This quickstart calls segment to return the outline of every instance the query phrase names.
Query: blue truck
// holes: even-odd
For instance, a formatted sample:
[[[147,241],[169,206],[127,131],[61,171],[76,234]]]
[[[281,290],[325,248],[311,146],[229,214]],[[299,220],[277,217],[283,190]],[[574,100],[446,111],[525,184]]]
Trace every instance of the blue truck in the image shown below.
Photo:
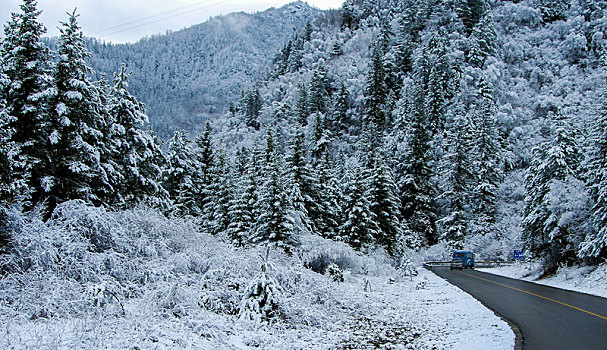
[[[467,251],[454,251],[452,259],[450,266],[450,270],[456,268],[460,270],[464,268],[474,268],[474,253]]]

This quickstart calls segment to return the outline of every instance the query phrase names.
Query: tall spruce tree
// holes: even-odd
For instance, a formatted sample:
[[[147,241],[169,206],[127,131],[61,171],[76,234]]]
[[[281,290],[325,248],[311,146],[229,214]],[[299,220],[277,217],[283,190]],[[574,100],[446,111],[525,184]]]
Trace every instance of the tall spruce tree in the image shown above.
[[[350,105],[350,96],[348,91],[344,83],[342,83],[339,92],[335,96],[334,108],[333,115],[333,129],[338,135],[347,131],[350,124],[350,120],[348,112]]]
[[[130,205],[135,204],[142,200],[150,198],[164,199],[168,194],[161,184],[165,159],[159,144],[149,127],[149,121],[145,111],[145,105],[137,100],[128,90],[128,75],[126,71],[126,67],[122,65],[119,72],[115,75],[108,102],[108,112],[113,123],[111,127],[111,149],[115,161],[122,176],[120,183],[115,186],[122,197],[122,203]]]
[[[293,208],[286,187],[286,182],[282,174],[283,173],[280,155],[276,147],[273,134],[269,130],[266,144],[263,183],[258,193],[260,208],[260,212],[256,222],[256,229],[251,238],[251,242],[255,244],[273,244],[288,251],[297,243],[294,230],[295,224],[292,213]]]
[[[13,201],[26,194],[27,187],[26,178],[19,172],[23,169],[27,169],[20,155],[21,151],[20,145],[13,141],[14,130],[9,124],[15,119],[9,115],[6,110],[4,101],[0,99],[0,203],[6,204]],[[0,84],[7,83],[5,79],[0,76]]]
[[[333,239],[337,238],[340,214],[339,197],[339,192],[336,179],[333,173],[331,164],[329,158],[329,152],[328,147],[324,147],[323,152],[317,166],[318,191],[315,195],[320,211],[311,217],[320,235],[326,238]],[[326,136],[322,139],[329,140]]]
[[[76,20],[77,16],[74,11],[60,29],[60,35],[58,45],[58,59],[53,73],[54,93],[49,102],[49,136],[52,159],[47,165],[47,174],[44,178],[51,211],[58,203],[71,199],[81,199],[94,204],[107,204],[114,190],[103,162],[107,161],[108,150],[107,145],[103,143],[103,130],[107,130],[106,121],[100,107],[100,92],[88,77],[93,71],[86,63],[86,59],[89,55],[85,48],[84,39]]]
[[[226,230],[230,222],[229,215],[229,206],[232,199],[232,180],[225,154],[218,153],[212,169],[211,181],[208,187],[208,199],[203,208],[205,224],[212,234],[217,234]]]
[[[296,118],[299,123],[303,126],[307,125],[307,120],[309,115],[308,106],[308,99],[307,88],[303,83],[298,86],[298,94],[296,104],[294,109]]]
[[[411,93],[408,111],[410,123],[408,132],[408,152],[405,158],[405,167],[399,187],[399,193],[402,205],[402,215],[403,219],[410,229],[424,238],[423,243],[429,245],[435,245],[438,241],[436,226],[437,215],[434,202],[435,191],[431,181],[433,173],[431,166],[430,141],[431,141],[427,118],[423,107],[424,103],[423,90],[418,82]]]
[[[364,115],[364,120],[366,124],[373,122],[380,130],[384,130],[386,127],[386,117],[385,106],[386,98],[388,94],[386,85],[386,81],[383,58],[383,54],[380,45],[376,44],[374,49],[369,72],[367,78],[365,90]]]
[[[301,206],[300,210],[302,214],[301,220],[303,225],[307,227],[310,231],[317,232],[316,225],[311,219],[317,217],[322,210],[317,200],[318,186],[316,173],[312,170],[307,160],[307,156],[305,146],[305,135],[300,127],[294,137],[289,156],[287,160],[287,174],[293,187],[294,203],[296,207]]]
[[[459,108],[455,108],[447,129],[445,141],[445,153],[440,163],[441,185],[440,194],[437,200],[444,203],[444,216],[438,222],[442,232],[441,239],[445,240],[456,249],[462,249],[468,232],[468,223],[470,219],[470,196],[474,182],[474,171],[470,166],[471,160],[473,127],[469,116],[459,103]]]
[[[307,100],[308,110],[309,113],[321,113],[323,114],[327,112],[327,106],[329,98],[329,92],[327,89],[326,74],[325,70],[321,68],[322,69],[315,70],[311,79],[309,95]]]
[[[392,175],[391,170],[383,160],[379,159],[372,170],[369,182],[369,199],[371,203],[370,209],[374,216],[379,229],[376,235],[376,242],[386,248],[390,255],[395,256],[398,254],[399,243],[402,238],[402,229],[399,217],[401,204],[396,194],[396,186]]]
[[[176,131],[174,135],[169,141],[167,156],[166,168],[164,172],[164,179],[163,186],[167,191],[172,202],[172,211],[175,215],[182,216],[188,215],[195,216],[199,216],[201,211],[196,200],[196,190],[192,176],[196,174],[195,165],[191,158],[193,151],[189,141],[184,131]]]
[[[576,257],[573,242],[573,234],[567,226],[561,226],[560,219],[550,201],[551,193],[558,182],[565,182],[578,177],[578,168],[582,158],[581,148],[577,142],[578,134],[565,117],[558,115],[554,117],[552,128],[552,138],[534,149],[535,158],[526,181],[527,196],[525,200],[525,210],[523,240],[526,246],[535,256],[543,258],[546,263],[553,266],[560,262],[569,261],[574,261]]]
[[[215,160],[215,154],[213,147],[211,134],[212,130],[209,122],[206,122],[204,133],[197,135],[195,142],[196,146],[194,156],[196,167],[196,176],[193,178],[197,193],[197,204],[200,209],[201,207],[203,220],[209,219],[212,214],[208,210],[211,206],[210,201],[211,195],[211,186],[213,179],[213,168]]]
[[[579,255],[584,258],[596,259],[602,257],[607,257],[607,90],[604,90],[601,105],[599,110],[592,126],[590,155],[588,161],[587,184],[595,201],[595,205],[592,209],[591,220],[593,228],[591,232],[587,234],[580,246]]]
[[[380,233],[375,214],[371,210],[371,204],[368,194],[366,181],[360,168],[356,168],[347,181],[347,187],[345,192],[344,207],[344,222],[340,227],[340,234],[346,242],[354,248],[360,250],[370,245]]]
[[[474,129],[474,145],[472,151],[472,167],[476,175],[476,184],[474,190],[473,197],[475,205],[475,215],[480,227],[485,227],[487,230],[495,221],[497,209],[497,195],[498,187],[503,177],[502,166],[500,161],[502,152],[501,147],[501,143],[498,137],[495,113],[496,110],[492,87],[483,79],[480,80],[477,101],[477,105],[472,114],[472,120]]]
[[[44,197],[48,187],[44,182],[50,159],[49,123],[46,107],[48,97],[51,93],[50,63],[49,50],[40,40],[46,29],[38,20],[41,11],[37,10],[37,2],[33,0],[24,0],[20,6],[21,12],[11,14],[11,18],[4,28],[5,35],[0,49],[1,59],[1,68],[6,80],[11,83],[1,85],[0,99],[5,102],[6,113],[11,117],[8,125],[14,132],[11,137],[11,141],[21,148],[21,154],[24,159],[18,166],[21,174],[20,181],[28,180],[28,188],[32,191],[31,198],[34,204]]]
[[[235,181],[235,186],[233,186],[233,192],[232,199],[229,204],[228,214],[229,222],[226,232],[229,239],[236,246],[243,246],[249,242],[251,234],[255,229],[254,225],[257,200],[257,180],[253,164],[249,162],[246,166],[245,170]]]

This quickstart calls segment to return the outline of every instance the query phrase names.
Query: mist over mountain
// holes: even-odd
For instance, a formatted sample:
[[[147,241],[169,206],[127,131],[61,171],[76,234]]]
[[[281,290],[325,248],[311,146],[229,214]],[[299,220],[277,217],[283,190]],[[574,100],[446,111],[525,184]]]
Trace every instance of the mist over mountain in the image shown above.
[[[210,117],[216,116],[224,111],[230,102],[238,99],[241,91],[263,76],[264,71],[283,44],[309,21],[313,21],[322,11],[301,2],[295,2],[288,5],[252,14],[241,12],[212,18],[202,23],[180,31],[149,37],[132,44],[109,44],[93,40],[87,41],[87,48],[91,53],[90,64],[100,78],[103,73],[110,79],[122,63],[126,63],[128,71],[133,71],[130,87],[133,94],[146,104],[152,127],[163,138],[169,137],[177,127],[195,131]]]

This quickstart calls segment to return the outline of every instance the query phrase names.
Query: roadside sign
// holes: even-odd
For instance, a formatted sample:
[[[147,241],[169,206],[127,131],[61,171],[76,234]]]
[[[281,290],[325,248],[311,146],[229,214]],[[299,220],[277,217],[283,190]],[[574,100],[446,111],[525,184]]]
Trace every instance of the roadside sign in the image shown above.
[[[524,260],[524,255],[522,250],[514,250],[514,260]]]

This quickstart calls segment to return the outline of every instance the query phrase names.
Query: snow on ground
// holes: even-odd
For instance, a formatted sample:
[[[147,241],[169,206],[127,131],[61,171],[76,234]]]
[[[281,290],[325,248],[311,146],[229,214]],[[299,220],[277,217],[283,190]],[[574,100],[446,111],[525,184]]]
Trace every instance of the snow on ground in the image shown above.
[[[321,275],[318,282],[333,291],[340,298],[314,301],[332,303],[326,307],[332,314],[328,323],[303,325],[288,327],[280,323],[262,325],[239,321],[234,317],[225,317],[205,310],[180,318],[159,315],[146,309],[144,299],[125,305],[127,317],[92,315],[86,318],[52,319],[31,320],[22,318],[10,319],[2,316],[1,321],[4,325],[0,339],[0,347],[7,349],[72,349],[76,348],[91,349],[105,348],[156,349],[183,348],[214,349],[387,349],[513,349],[515,336],[508,325],[470,296],[428,271],[422,270],[412,281],[407,278],[393,283],[385,276],[346,275],[345,282],[338,284]]]
[[[14,254],[1,256],[0,267],[11,272],[0,276],[0,349],[339,349],[513,349],[514,335],[508,325],[470,296],[428,271],[422,270],[415,277],[406,277],[392,265],[393,261],[381,250],[362,254],[343,243],[326,240],[316,236],[302,237],[300,246],[290,255],[277,248],[270,252],[268,273],[281,287],[270,323],[239,320],[239,308],[245,289],[259,274],[263,247],[236,248],[219,237],[199,232],[194,222],[182,219],[171,219],[146,208],[113,213],[74,202],[62,204],[50,220],[17,216],[13,222],[18,233],[13,243]],[[334,282],[335,268],[322,269],[334,263],[343,274],[344,282]],[[333,271],[333,276],[316,272]]]
[[[476,270],[499,275],[529,281],[536,283],[550,286],[599,296],[607,298],[607,262],[596,266],[585,266],[563,267],[559,268],[555,275],[546,278],[538,279],[544,272],[539,264],[529,263],[516,263],[510,266],[503,266],[495,268],[480,268]]]

